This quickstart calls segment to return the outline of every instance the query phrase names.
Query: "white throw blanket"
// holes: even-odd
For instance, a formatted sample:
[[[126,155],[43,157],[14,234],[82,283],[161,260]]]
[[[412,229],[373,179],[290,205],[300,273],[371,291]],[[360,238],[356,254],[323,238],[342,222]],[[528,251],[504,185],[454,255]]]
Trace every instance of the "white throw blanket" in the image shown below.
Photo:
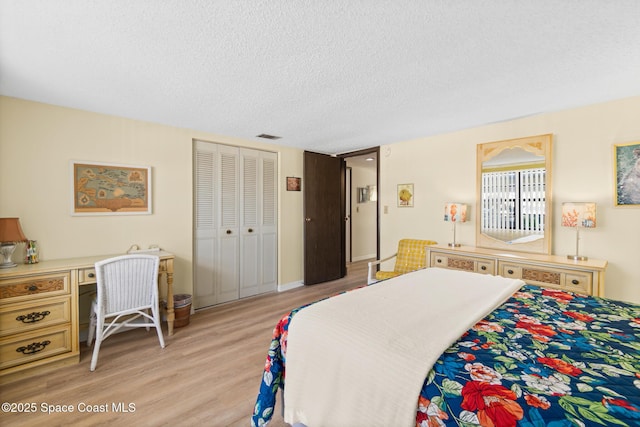
[[[284,396],[284,420],[289,423],[302,423],[309,427],[414,426],[419,395],[427,374],[440,355],[467,330],[511,296],[525,282],[500,277],[435,268],[430,268],[406,274],[384,282],[342,294],[314,304],[296,313],[289,328],[286,356],[286,374]]]

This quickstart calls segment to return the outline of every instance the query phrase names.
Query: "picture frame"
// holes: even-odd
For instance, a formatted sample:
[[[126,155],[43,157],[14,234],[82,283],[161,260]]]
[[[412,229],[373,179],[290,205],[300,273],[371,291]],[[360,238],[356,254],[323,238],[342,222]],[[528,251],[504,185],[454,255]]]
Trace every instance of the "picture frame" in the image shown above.
[[[71,212],[73,216],[90,215],[121,215],[152,214],[152,174],[150,166],[136,166],[120,164],[71,160],[71,181],[72,201]]]
[[[414,186],[413,182],[408,184],[397,184],[397,199],[398,207],[414,207]]]
[[[357,187],[357,203],[365,203],[369,201],[369,191],[368,187]]]
[[[632,142],[630,143],[613,145],[614,175],[614,205],[617,207],[627,206],[636,207],[640,206],[640,142]]]
[[[289,191],[301,191],[301,178],[299,177],[286,177],[286,190]]]
[[[377,202],[377,187],[374,185],[368,185],[365,187],[357,187],[357,203]]]

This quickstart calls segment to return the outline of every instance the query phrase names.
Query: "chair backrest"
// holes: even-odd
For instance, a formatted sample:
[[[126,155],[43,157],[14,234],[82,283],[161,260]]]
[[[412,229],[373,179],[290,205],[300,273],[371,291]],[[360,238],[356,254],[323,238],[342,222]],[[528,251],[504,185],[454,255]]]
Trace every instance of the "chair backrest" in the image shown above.
[[[402,274],[420,269],[426,267],[426,246],[436,244],[437,242],[429,240],[407,239],[403,239],[399,241],[394,271]]]
[[[106,315],[140,307],[150,307],[158,304],[158,284],[159,256],[144,254],[130,254],[116,257],[100,261],[95,264],[97,280],[97,289],[98,307],[102,308],[102,312]]]

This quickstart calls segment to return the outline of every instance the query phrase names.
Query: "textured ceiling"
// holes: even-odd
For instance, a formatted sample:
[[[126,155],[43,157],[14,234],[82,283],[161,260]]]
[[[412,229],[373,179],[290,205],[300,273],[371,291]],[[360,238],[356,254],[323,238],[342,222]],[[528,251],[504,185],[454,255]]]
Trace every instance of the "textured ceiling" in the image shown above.
[[[0,94],[8,96],[253,140],[262,132],[283,137],[276,143],[331,154],[432,135],[533,114],[640,95],[640,0],[536,0],[527,1],[437,0],[395,1],[381,0],[289,1],[187,0],[0,0]]]

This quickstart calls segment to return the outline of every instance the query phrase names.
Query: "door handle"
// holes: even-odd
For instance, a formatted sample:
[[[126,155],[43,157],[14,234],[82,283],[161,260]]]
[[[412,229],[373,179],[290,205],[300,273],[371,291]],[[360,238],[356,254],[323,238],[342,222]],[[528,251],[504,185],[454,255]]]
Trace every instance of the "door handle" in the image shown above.
[[[248,230],[249,233],[252,233],[253,231],[252,227],[251,229],[250,227]]]
[[[228,229],[227,231],[226,229],[226,234],[230,235],[231,233],[232,235],[232,231]]]
[[[311,222],[311,218],[307,218],[309,217],[305,218],[306,223],[307,222]]]

